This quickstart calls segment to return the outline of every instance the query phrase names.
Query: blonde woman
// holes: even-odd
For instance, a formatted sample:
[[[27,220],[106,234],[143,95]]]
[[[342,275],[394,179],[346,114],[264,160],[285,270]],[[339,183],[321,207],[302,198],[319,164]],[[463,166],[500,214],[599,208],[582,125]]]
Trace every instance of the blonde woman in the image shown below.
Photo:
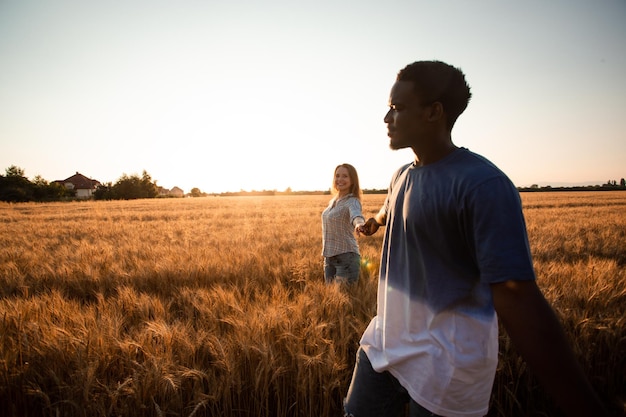
[[[333,195],[328,206],[322,213],[322,241],[323,247],[322,254],[324,258],[324,275],[326,283],[339,282],[355,283],[358,279],[360,270],[360,255],[358,245],[355,236],[356,230],[364,224],[365,220],[362,214],[361,195],[362,195],[356,170],[352,165],[344,163],[335,168],[331,190]]]

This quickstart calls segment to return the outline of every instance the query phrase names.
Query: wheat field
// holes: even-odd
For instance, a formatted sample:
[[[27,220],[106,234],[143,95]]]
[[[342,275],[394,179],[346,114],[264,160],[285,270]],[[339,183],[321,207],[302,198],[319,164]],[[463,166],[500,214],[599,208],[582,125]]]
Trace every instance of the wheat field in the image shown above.
[[[35,204],[0,204],[0,416],[235,416],[240,417],[341,416],[341,402],[349,383],[359,336],[375,312],[377,270],[382,234],[358,239],[363,259],[360,281],[355,286],[325,285],[323,281],[320,216],[330,196],[219,197]],[[612,410],[623,413],[626,393],[626,192],[524,192],[522,196],[538,283],[559,315],[580,361],[596,389]],[[511,345],[504,331],[500,335],[500,359],[489,416],[559,416]],[[364,195],[364,214],[375,214],[385,195]]]

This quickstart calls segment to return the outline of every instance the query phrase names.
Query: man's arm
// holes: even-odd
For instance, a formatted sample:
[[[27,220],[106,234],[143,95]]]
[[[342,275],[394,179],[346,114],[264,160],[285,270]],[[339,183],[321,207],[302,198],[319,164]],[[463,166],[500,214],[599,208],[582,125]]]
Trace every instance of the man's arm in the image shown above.
[[[608,413],[591,386],[577,361],[569,344],[563,329],[555,313],[534,281],[508,281],[491,285],[494,304],[500,320],[517,349],[547,391],[566,414],[571,417],[596,416],[608,416]]]

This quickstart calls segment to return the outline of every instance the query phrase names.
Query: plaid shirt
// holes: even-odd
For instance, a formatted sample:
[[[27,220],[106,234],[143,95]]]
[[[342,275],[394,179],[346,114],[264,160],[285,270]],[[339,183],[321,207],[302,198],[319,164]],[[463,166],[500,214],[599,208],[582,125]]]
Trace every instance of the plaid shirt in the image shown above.
[[[349,252],[360,253],[354,232],[354,227],[365,222],[362,212],[362,207],[360,201],[352,193],[338,199],[336,197],[331,200],[328,207],[322,212],[322,255],[325,257],[330,257]]]

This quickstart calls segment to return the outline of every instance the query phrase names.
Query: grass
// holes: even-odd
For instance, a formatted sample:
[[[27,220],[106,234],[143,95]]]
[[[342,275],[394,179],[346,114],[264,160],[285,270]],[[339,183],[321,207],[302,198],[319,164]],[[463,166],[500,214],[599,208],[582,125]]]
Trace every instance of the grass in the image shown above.
[[[323,284],[320,214],[328,202],[329,196],[282,196],[278,197],[211,197],[207,198],[36,204],[0,204],[0,415],[9,416],[338,416],[348,384],[360,335],[375,312],[377,270],[382,234],[358,240],[364,261],[360,282],[354,288]],[[577,356],[599,393],[613,410],[623,411],[626,398],[626,193],[614,192],[522,193],[538,283],[562,320]],[[503,331],[490,416],[559,416],[556,410],[517,355]],[[364,210],[368,215],[377,211],[385,196],[365,195]]]

